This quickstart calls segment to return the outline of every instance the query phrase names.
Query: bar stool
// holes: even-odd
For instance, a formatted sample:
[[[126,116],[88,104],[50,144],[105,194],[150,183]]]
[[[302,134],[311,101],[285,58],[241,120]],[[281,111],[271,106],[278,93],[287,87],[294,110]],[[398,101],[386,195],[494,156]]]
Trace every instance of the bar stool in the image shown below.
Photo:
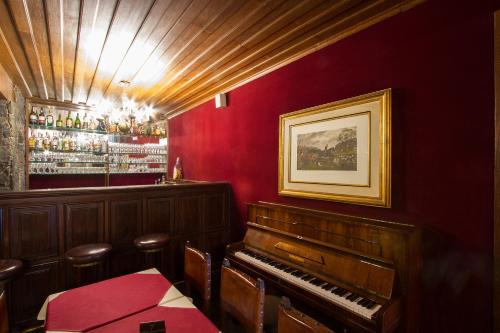
[[[23,266],[22,262],[20,260],[10,259],[0,259],[0,333],[9,333],[9,326],[7,306],[6,285],[14,276],[20,272]]]
[[[154,234],[149,234],[138,237],[134,240],[134,244],[136,248],[144,254],[145,258],[145,264],[146,268],[154,267],[154,254],[160,252],[161,262],[160,270],[163,270],[164,262],[164,248],[170,239],[169,235],[162,233],[156,233]]]
[[[75,282],[78,287],[81,283],[81,268],[91,267],[95,266],[100,265],[99,274],[99,279],[102,279],[102,267],[105,259],[111,250],[112,246],[106,243],[98,243],[94,244],[87,244],[74,247],[69,250],[65,253],[65,260],[73,266],[71,267],[76,268]]]

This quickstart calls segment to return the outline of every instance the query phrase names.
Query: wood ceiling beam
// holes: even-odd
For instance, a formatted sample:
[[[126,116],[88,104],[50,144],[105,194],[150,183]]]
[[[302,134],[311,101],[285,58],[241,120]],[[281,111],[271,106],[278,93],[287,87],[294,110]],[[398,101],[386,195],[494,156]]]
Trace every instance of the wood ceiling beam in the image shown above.
[[[240,73],[245,66],[254,63],[262,63],[272,50],[282,44],[289,43],[291,40],[294,44],[298,40],[298,36],[303,35],[305,31],[309,31],[317,22],[331,21],[341,13],[354,6],[358,3],[350,0],[334,2],[336,5],[326,2],[312,9],[306,14],[299,17],[293,17],[293,23],[286,22],[283,29],[279,29],[270,34],[266,33],[266,38],[255,44],[251,38],[244,41],[244,45],[248,45],[248,49],[245,49],[233,59],[225,59],[225,62],[220,61],[215,67],[206,72],[195,81],[190,83],[192,85],[198,83],[195,89],[191,89],[187,84],[184,88],[177,88],[175,94],[171,95],[175,101],[175,96],[182,94],[184,99],[188,99],[191,95],[195,99],[200,97],[197,95],[206,93],[206,89],[211,87],[215,83],[219,82],[230,73],[236,72]],[[166,105],[161,103],[165,100],[165,96],[156,103],[161,107]],[[216,84],[217,88],[222,85]]]
[[[133,1],[135,0],[122,0],[117,9],[104,44],[101,55],[98,62],[97,67],[91,82],[90,91],[85,104],[91,105],[99,102],[103,95],[104,91],[111,81],[113,77],[137,36],[143,27],[150,12],[155,2],[151,0]]]
[[[75,73],[72,98],[72,103],[86,102],[90,88],[97,66],[107,34],[119,3],[117,0],[82,0],[82,7],[80,17],[79,39],[78,44],[75,66]]]
[[[228,77],[224,80],[219,80],[218,83],[172,107],[167,104],[158,106],[163,110],[167,110],[161,118],[171,118],[182,113],[187,111],[193,107],[209,100],[218,92],[231,90],[279,68],[304,56],[320,49],[365,28],[408,9],[412,8],[420,3],[424,2],[424,0],[415,0],[402,3],[397,0],[392,6],[382,10],[376,7],[382,5],[380,1],[374,6],[348,14],[340,21],[328,22],[317,28],[313,31],[308,31],[307,36],[298,43],[292,42],[280,48],[280,52],[260,62],[241,70],[236,75]],[[352,24],[352,22],[357,22],[357,24]]]
[[[258,45],[262,45],[267,41],[273,39],[269,37],[277,34],[286,33],[287,26],[301,17],[305,17],[313,11],[317,14],[322,13],[327,8],[332,6],[326,2],[322,3],[318,1],[313,2],[301,1],[297,2],[287,1],[279,8],[271,13],[260,21],[256,22],[239,34],[233,37],[232,41],[227,44],[203,63],[197,63],[197,71],[193,70],[196,74],[188,76],[186,75],[169,87],[165,87],[166,91],[157,94],[160,98],[155,99],[155,104],[162,106],[165,101],[178,95],[184,93],[211,76],[219,74],[228,70],[226,66],[234,61],[239,61],[241,56]]]

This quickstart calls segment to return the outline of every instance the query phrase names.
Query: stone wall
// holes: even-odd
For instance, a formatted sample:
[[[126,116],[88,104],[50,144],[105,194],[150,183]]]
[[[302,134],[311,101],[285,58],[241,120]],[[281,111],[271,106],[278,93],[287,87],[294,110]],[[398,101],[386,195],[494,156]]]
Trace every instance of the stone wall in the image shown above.
[[[24,110],[25,101],[19,89],[15,86],[12,101],[0,100],[0,191],[20,191],[26,188],[25,172],[25,108]]]

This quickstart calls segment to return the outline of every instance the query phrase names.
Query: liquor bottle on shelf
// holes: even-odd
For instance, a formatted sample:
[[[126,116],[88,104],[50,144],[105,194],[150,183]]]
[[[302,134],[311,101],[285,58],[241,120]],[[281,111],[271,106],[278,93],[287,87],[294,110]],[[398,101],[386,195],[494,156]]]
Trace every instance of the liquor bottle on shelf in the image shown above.
[[[49,127],[53,127],[54,125],[54,115],[53,117],[51,109],[49,109],[48,114],[46,118],[46,126]]]
[[[42,142],[43,146],[43,149],[46,150],[50,150],[51,139],[50,138],[49,133],[46,133],[45,137],[44,137]]]
[[[56,122],[56,128],[62,128],[63,126],[63,122],[61,116],[61,112],[59,112],[57,121]]]
[[[51,149],[52,151],[56,151],[58,150],[59,142],[58,137],[55,132],[54,134],[51,141]]]
[[[63,151],[69,151],[70,149],[70,142],[68,134],[66,134],[63,139]]]
[[[97,126],[97,122],[95,121],[94,117],[91,117],[89,124],[89,129],[92,130],[96,130]]]
[[[99,138],[95,138],[93,142],[93,151],[96,153],[100,153],[101,151],[102,144]]]
[[[74,127],[77,129],[81,129],[81,121],[79,117],[79,113],[78,112],[74,123]]]
[[[75,150],[79,152],[82,151],[82,145],[81,140],[77,137],[75,141]]]
[[[32,107],[29,117],[29,121],[31,125],[37,125],[38,123],[38,116],[35,110],[35,107]]]
[[[71,151],[75,151],[76,149],[76,141],[74,136],[70,136],[69,141],[69,150]]]
[[[29,150],[34,150],[36,147],[36,138],[34,134],[34,131],[31,131],[31,135],[29,136],[28,143]]]
[[[69,110],[68,113],[66,120],[66,128],[72,128],[73,126],[73,119],[71,117],[71,113]]]
[[[83,118],[82,129],[87,130],[89,128],[89,124],[88,120],[87,113],[85,113]]]
[[[47,125],[46,124],[46,120],[45,115],[43,108],[40,108],[40,111],[38,115],[38,125],[43,126]]]
[[[64,149],[64,138],[61,136],[59,136],[57,140],[58,140],[57,143],[57,151],[63,151]]]
[[[40,132],[37,138],[36,136],[36,140],[35,149],[38,150],[43,150],[43,138],[41,133]]]

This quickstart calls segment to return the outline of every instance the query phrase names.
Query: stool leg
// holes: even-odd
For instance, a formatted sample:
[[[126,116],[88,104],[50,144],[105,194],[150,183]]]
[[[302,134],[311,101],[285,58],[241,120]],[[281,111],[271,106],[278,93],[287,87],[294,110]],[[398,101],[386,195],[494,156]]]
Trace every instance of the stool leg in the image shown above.
[[[80,267],[74,267],[75,275],[75,283],[76,287],[79,287],[81,285],[82,277],[82,272]]]
[[[159,270],[160,268],[161,273],[165,275],[166,274],[165,263],[164,253],[164,249],[162,248],[160,251],[160,265]]]
[[[145,252],[145,262],[146,266],[145,269],[148,269],[154,267],[154,253],[152,252]]]

